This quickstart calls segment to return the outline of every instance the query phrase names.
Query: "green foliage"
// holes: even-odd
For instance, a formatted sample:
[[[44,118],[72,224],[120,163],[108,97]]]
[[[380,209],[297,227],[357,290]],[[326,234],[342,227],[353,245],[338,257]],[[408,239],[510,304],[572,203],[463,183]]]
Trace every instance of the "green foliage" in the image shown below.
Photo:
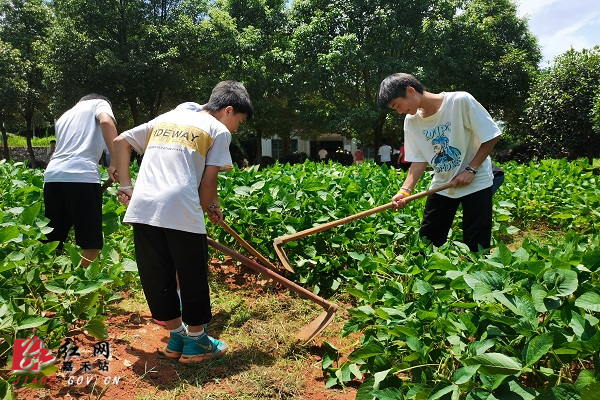
[[[517,17],[516,6],[513,1],[505,0],[494,1],[477,0],[465,2],[462,11],[456,15],[450,10],[435,18],[427,19],[424,26],[435,45],[423,55],[427,58],[427,65],[423,67],[428,79],[435,90],[467,90],[476,97],[496,119],[509,123],[518,123],[518,118],[522,115],[529,89],[541,58],[541,53],[536,39],[528,30],[527,21]]]
[[[600,281],[600,235],[585,237],[570,232],[560,247],[550,248],[526,241],[517,251],[511,251],[502,243],[490,254],[474,254],[458,244],[448,244],[436,250],[416,248],[403,260],[389,258],[385,267],[374,256],[363,254],[360,269],[372,271],[354,282],[354,288],[348,291],[358,299],[357,307],[349,310],[352,317],[344,327],[343,336],[360,330],[364,335],[358,348],[348,355],[348,361],[334,366],[324,363],[323,367],[333,384],[349,382],[353,377],[336,373],[356,364],[361,374],[376,378],[362,383],[368,392],[396,388],[403,398],[439,398],[446,393],[502,399],[508,393],[522,393],[532,398],[542,393],[568,388],[579,395],[584,387],[598,381],[598,360],[594,358],[600,343],[600,315],[598,306]],[[580,386],[575,389],[568,384]]]
[[[57,349],[70,330],[75,327],[87,330],[89,334],[99,339],[107,338],[107,329],[104,323],[108,303],[119,298],[118,291],[136,280],[135,263],[132,259],[133,246],[128,227],[121,225],[119,221],[125,209],[117,203],[113,196],[105,198],[103,212],[105,243],[101,257],[86,268],[80,267],[81,249],[66,242],[64,251],[56,251],[57,242],[43,243],[44,235],[49,232],[48,221],[43,214],[43,171],[27,168],[21,163],[11,164],[0,160],[0,305],[0,333],[2,340],[0,347],[0,356],[6,357],[12,354],[11,349],[15,339],[29,337],[33,332],[44,341],[46,348]]]
[[[596,46],[594,49],[577,51],[571,49],[555,59],[553,65],[548,69],[540,73],[531,91],[522,132],[527,143],[531,143],[540,157],[567,157],[571,159],[585,156],[589,160],[600,155],[600,132],[594,129],[594,122],[597,117],[597,94],[600,83],[600,47]]]
[[[437,249],[417,237],[424,203],[415,200],[400,212],[386,211],[283,245],[300,282],[323,294],[345,291],[354,299],[342,334],[362,334],[359,344],[348,355],[327,343],[322,365],[328,387],[362,380],[357,398],[399,399],[406,398],[504,398],[517,392],[522,398],[589,398],[598,389],[600,332],[600,191],[596,176],[587,163],[547,159],[535,165],[504,164],[505,182],[494,197],[494,250],[472,253],[460,241],[459,216],[448,243]],[[80,248],[67,244],[63,252],[56,252],[55,243],[43,244],[40,240],[48,228],[42,209],[42,172],[0,161],[0,299],[0,333],[4,340],[1,354],[9,354],[14,339],[28,336],[34,330],[53,349],[72,327],[80,328],[99,338],[106,336],[104,321],[108,303],[118,297],[117,291],[136,282],[131,230],[120,223],[125,208],[114,200],[114,188],[104,197],[103,214],[105,241],[102,257],[88,268],[80,268]],[[272,243],[275,238],[364,211],[388,202],[402,181],[402,172],[368,163],[348,166],[307,162],[300,164],[236,170],[219,176],[219,192],[226,222],[265,256],[276,261]],[[565,236],[544,238],[544,244],[527,240],[511,251],[501,239],[540,225],[551,226],[566,232]],[[230,247],[239,247],[225,231],[208,223],[209,235]],[[429,180],[425,178],[416,190],[425,190]]]
[[[361,344],[350,354],[342,354],[329,343],[322,364],[328,387],[363,379],[357,398],[401,399],[406,398],[508,398],[510,392],[531,399],[537,396],[583,396],[598,381],[598,360],[594,357],[600,344],[599,307],[600,267],[599,194],[596,176],[587,163],[547,159],[537,164],[521,165],[511,163],[504,165],[505,182],[494,198],[494,224],[495,249],[491,254],[470,252],[460,241],[460,216],[448,244],[436,249],[417,237],[423,204],[415,201],[398,213],[384,212],[283,245],[299,280],[317,292],[347,291],[357,301],[342,334],[362,332]],[[239,171],[221,177],[222,204],[228,223],[266,257],[276,259],[272,245],[274,238],[363,211],[388,202],[402,180],[395,172],[369,163],[343,168],[339,164],[309,163]],[[564,237],[550,238],[543,244],[526,240],[518,249],[510,250],[500,239],[543,225],[570,232]],[[235,241],[219,228],[209,226],[210,235],[235,248]],[[426,181],[417,190],[425,190]]]

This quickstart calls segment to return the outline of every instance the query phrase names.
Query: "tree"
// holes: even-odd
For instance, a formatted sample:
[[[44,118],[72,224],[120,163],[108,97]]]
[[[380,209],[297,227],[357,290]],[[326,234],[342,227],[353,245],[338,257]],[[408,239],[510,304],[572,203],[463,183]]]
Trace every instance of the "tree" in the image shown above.
[[[527,102],[528,106],[522,127],[525,135],[525,142],[533,146],[540,157],[570,158],[587,157],[590,163],[600,154],[600,131],[594,129],[594,113],[597,109],[598,91],[600,84],[600,46],[580,51],[570,50],[555,58],[552,65],[538,75]]]
[[[285,0],[225,0],[222,5],[222,10],[230,16],[235,25],[235,48],[223,49],[224,54],[229,53],[232,60],[228,68],[221,72],[221,79],[234,79],[242,81],[247,88],[257,111],[255,117],[243,130],[254,134],[256,151],[255,164],[260,164],[262,155],[262,139],[278,136],[287,141],[298,124],[298,119],[290,106],[290,100],[294,88],[290,86],[289,78],[292,70],[291,65],[292,55],[289,50],[288,17],[285,8]]]
[[[27,145],[31,166],[37,166],[31,143],[34,119],[38,113],[48,114],[49,95],[44,80],[48,65],[46,61],[49,50],[49,43],[48,39],[53,26],[53,15],[45,0],[12,0],[0,5],[0,12],[3,17],[0,21],[0,39],[19,51],[20,60],[23,67],[23,78],[26,83],[25,92],[21,102],[20,114],[25,122],[26,130]]]
[[[382,79],[389,74],[402,71],[415,74],[432,90],[464,90],[472,92],[499,117],[511,117],[514,110],[519,111],[519,98],[524,99],[533,72],[540,58],[539,49],[525,22],[517,18],[514,4],[508,0],[489,2],[482,0],[418,0],[404,1],[380,0],[373,1],[359,0],[342,1],[300,0],[293,3],[292,17],[295,24],[293,42],[297,58],[294,79],[303,92],[300,103],[304,114],[310,116],[306,126],[320,126],[330,132],[349,134],[367,143],[373,142],[376,148],[382,136],[393,136],[401,133],[395,125],[385,124],[387,112],[375,108],[376,91]],[[517,82],[513,85],[509,83],[513,79]]]
[[[20,110],[20,103],[26,92],[27,85],[23,78],[24,74],[24,66],[21,60],[19,51],[13,48],[10,44],[0,41],[0,70],[4,72],[0,76],[0,129],[2,133],[3,155],[5,160],[10,160],[10,156],[8,144],[6,127],[15,121],[15,117]]]
[[[424,25],[431,43],[435,43],[423,54],[428,58],[425,71],[426,79],[432,82],[435,89],[440,91],[461,90],[470,92],[477,100],[483,104],[493,117],[512,127],[523,114],[527,97],[541,58],[541,54],[537,40],[529,31],[526,20],[517,17],[515,4],[510,0],[473,0],[465,2],[463,8],[453,16],[447,14],[436,20],[429,19]]]
[[[137,125],[155,117],[166,107],[171,107],[182,98],[196,91],[199,76],[204,76],[203,67],[210,63],[206,45],[202,45],[200,32],[202,21],[206,18],[208,3],[177,0],[125,0],[117,2],[90,2],[82,0],[55,0],[54,5],[60,24],[53,38],[55,67],[52,77],[54,86],[61,95],[58,106],[63,108],[77,100],[81,95],[91,92],[99,92],[110,98],[118,110],[128,108],[129,114],[117,115],[121,126]],[[92,68],[81,68],[82,64]]]

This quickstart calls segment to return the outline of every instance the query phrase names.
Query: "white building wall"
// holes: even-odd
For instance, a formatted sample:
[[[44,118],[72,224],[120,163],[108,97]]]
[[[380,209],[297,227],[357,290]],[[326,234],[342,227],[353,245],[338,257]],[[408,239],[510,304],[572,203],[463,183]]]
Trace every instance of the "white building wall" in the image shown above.
[[[271,140],[269,139],[262,139],[261,142],[262,152],[262,156],[267,156],[271,157],[272,155],[272,151]]]

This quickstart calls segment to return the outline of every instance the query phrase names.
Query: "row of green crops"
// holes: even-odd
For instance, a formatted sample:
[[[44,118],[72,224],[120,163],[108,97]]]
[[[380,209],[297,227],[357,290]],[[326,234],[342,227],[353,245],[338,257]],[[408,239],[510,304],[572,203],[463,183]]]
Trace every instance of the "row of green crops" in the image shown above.
[[[105,196],[103,211],[105,242],[101,257],[87,268],[80,267],[80,249],[67,243],[62,251],[56,251],[56,243],[43,244],[40,240],[50,230],[47,226],[48,221],[43,214],[43,171],[25,168],[22,163],[12,164],[0,162],[0,348],[0,357],[10,365],[14,340],[28,337],[33,333],[44,340],[45,348],[57,349],[72,328],[80,328],[99,339],[107,338],[107,329],[104,323],[108,304],[120,298],[119,292],[124,287],[137,284],[137,270],[133,257],[133,247],[128,228],[119,223],[124,210],[108,192]],[[0,394],[6,394],[10,390],[6,381],[0,383]],[[52,366],[43,373],[50,374],[56,369]]]
[[[425,200],[415,201],[399,212],[387,211],[283,245],[297,274],[292,278],[326,295],[343,291],[352,295],[355,303],[343,334],[362,332],[361,343],[352,354],[340,354],[332,345],[322,363],[328,385],[345,384],[355,379],[362,380],[359,398],[399,399],[410,398],[486,399],[529,398],[589,399],[587,392],[597,391],[600,302],[599,270],[600,266],[599,224],[600,194],[596,176],[585,162],[547,161],[529,165],[505,164],[506,180],[494,198],[494,253],[471,254],[461,243],[460,217],[454,224],[450,243],[436,250],[417,236]],[[115,200],[113,188],[105,195],[103,209],[105,241],[102,257],[88,269],[79,268],[78,248],[69,245],[58,253],[52,244],[43,244],[38,240],[47,229],[42,207],[42,172],[0,162],[0,298],[1,355],[10,355],[13,339],[27,337],[33,330],[46,340],[46,347],[53,349],[73,326],[82,327],[98,337],[105,336],[104,319],[108,303],[118,298],[120,289],[137,285],[131,230],[120,222],[125,209]],[[370,163],[351,166],[307,162],[303,164],[237,170],[221,175],[219,192],[226,223],[269,259],[276,261],[273,239],[388,203],[401,184],[404,174]],[[522,231],[542,227],[550,232],[542,244],[526,240],[513,252],[503,243]],[[209,234],[229,247],[240,247],[223,229],[208,224]],[[415,190],[426,190],[430,179],[426,175]],[[336,362],[341,356],[348,356],[346,363]],[[508,391],[521,397],[507,397]]]
[[[471,254],[460,241],[460,218],[455,222],[450,243],[436,250],[417,237],[424,201],[415,202],[399,212],[388,211],[283,245],[300,281],[314,287],[315,291],[333,292],[341,288],[356,297],[356,308],[350,310],[351,317],[342,333],[363,332],[360,346],[349,355],[330,348],[322,364],[329,385],[344,384],[355,379],[364,380],[358,398],[401,399],[531,399],[535,398],[592,399],[600,388],[597,353],[600,348],[600,236],[600,191],[597,177],[586,163],[549,160],[527,165],[505,164],[505,182],[494,198],[494,234],[496,250],[491,254]],[[237,171],[222,178],[223,207],[230,225],[262,253],[274,260],[273,239],[385,204],[398,189],[404,175],[369,164],[346,167],[308,163],[301,165]],[[529,228],[543,231],[545,245],[526,240],[513,252],[502,242]],[[224,231],[214,227],[212,234],[225,243],[236,244]],[[426,190],[427,176],[416,190]],[[344,354],[350,357],[342,364],[335,362]]]

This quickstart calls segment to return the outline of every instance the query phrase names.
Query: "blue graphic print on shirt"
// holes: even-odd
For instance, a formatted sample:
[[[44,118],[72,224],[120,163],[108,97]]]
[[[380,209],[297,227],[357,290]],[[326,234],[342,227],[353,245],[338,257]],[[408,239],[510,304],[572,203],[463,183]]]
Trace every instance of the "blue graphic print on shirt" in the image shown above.
[[[430,163],[436,173],[449,171],[461,165],[461,154],[460,150],[449,145],[449,140],[445,133],[447,132],[451,132],[451,122],[445,123],[428,130],[424,130],[421,132],[425,135],[426,139],[431,141],[435,154]]]

